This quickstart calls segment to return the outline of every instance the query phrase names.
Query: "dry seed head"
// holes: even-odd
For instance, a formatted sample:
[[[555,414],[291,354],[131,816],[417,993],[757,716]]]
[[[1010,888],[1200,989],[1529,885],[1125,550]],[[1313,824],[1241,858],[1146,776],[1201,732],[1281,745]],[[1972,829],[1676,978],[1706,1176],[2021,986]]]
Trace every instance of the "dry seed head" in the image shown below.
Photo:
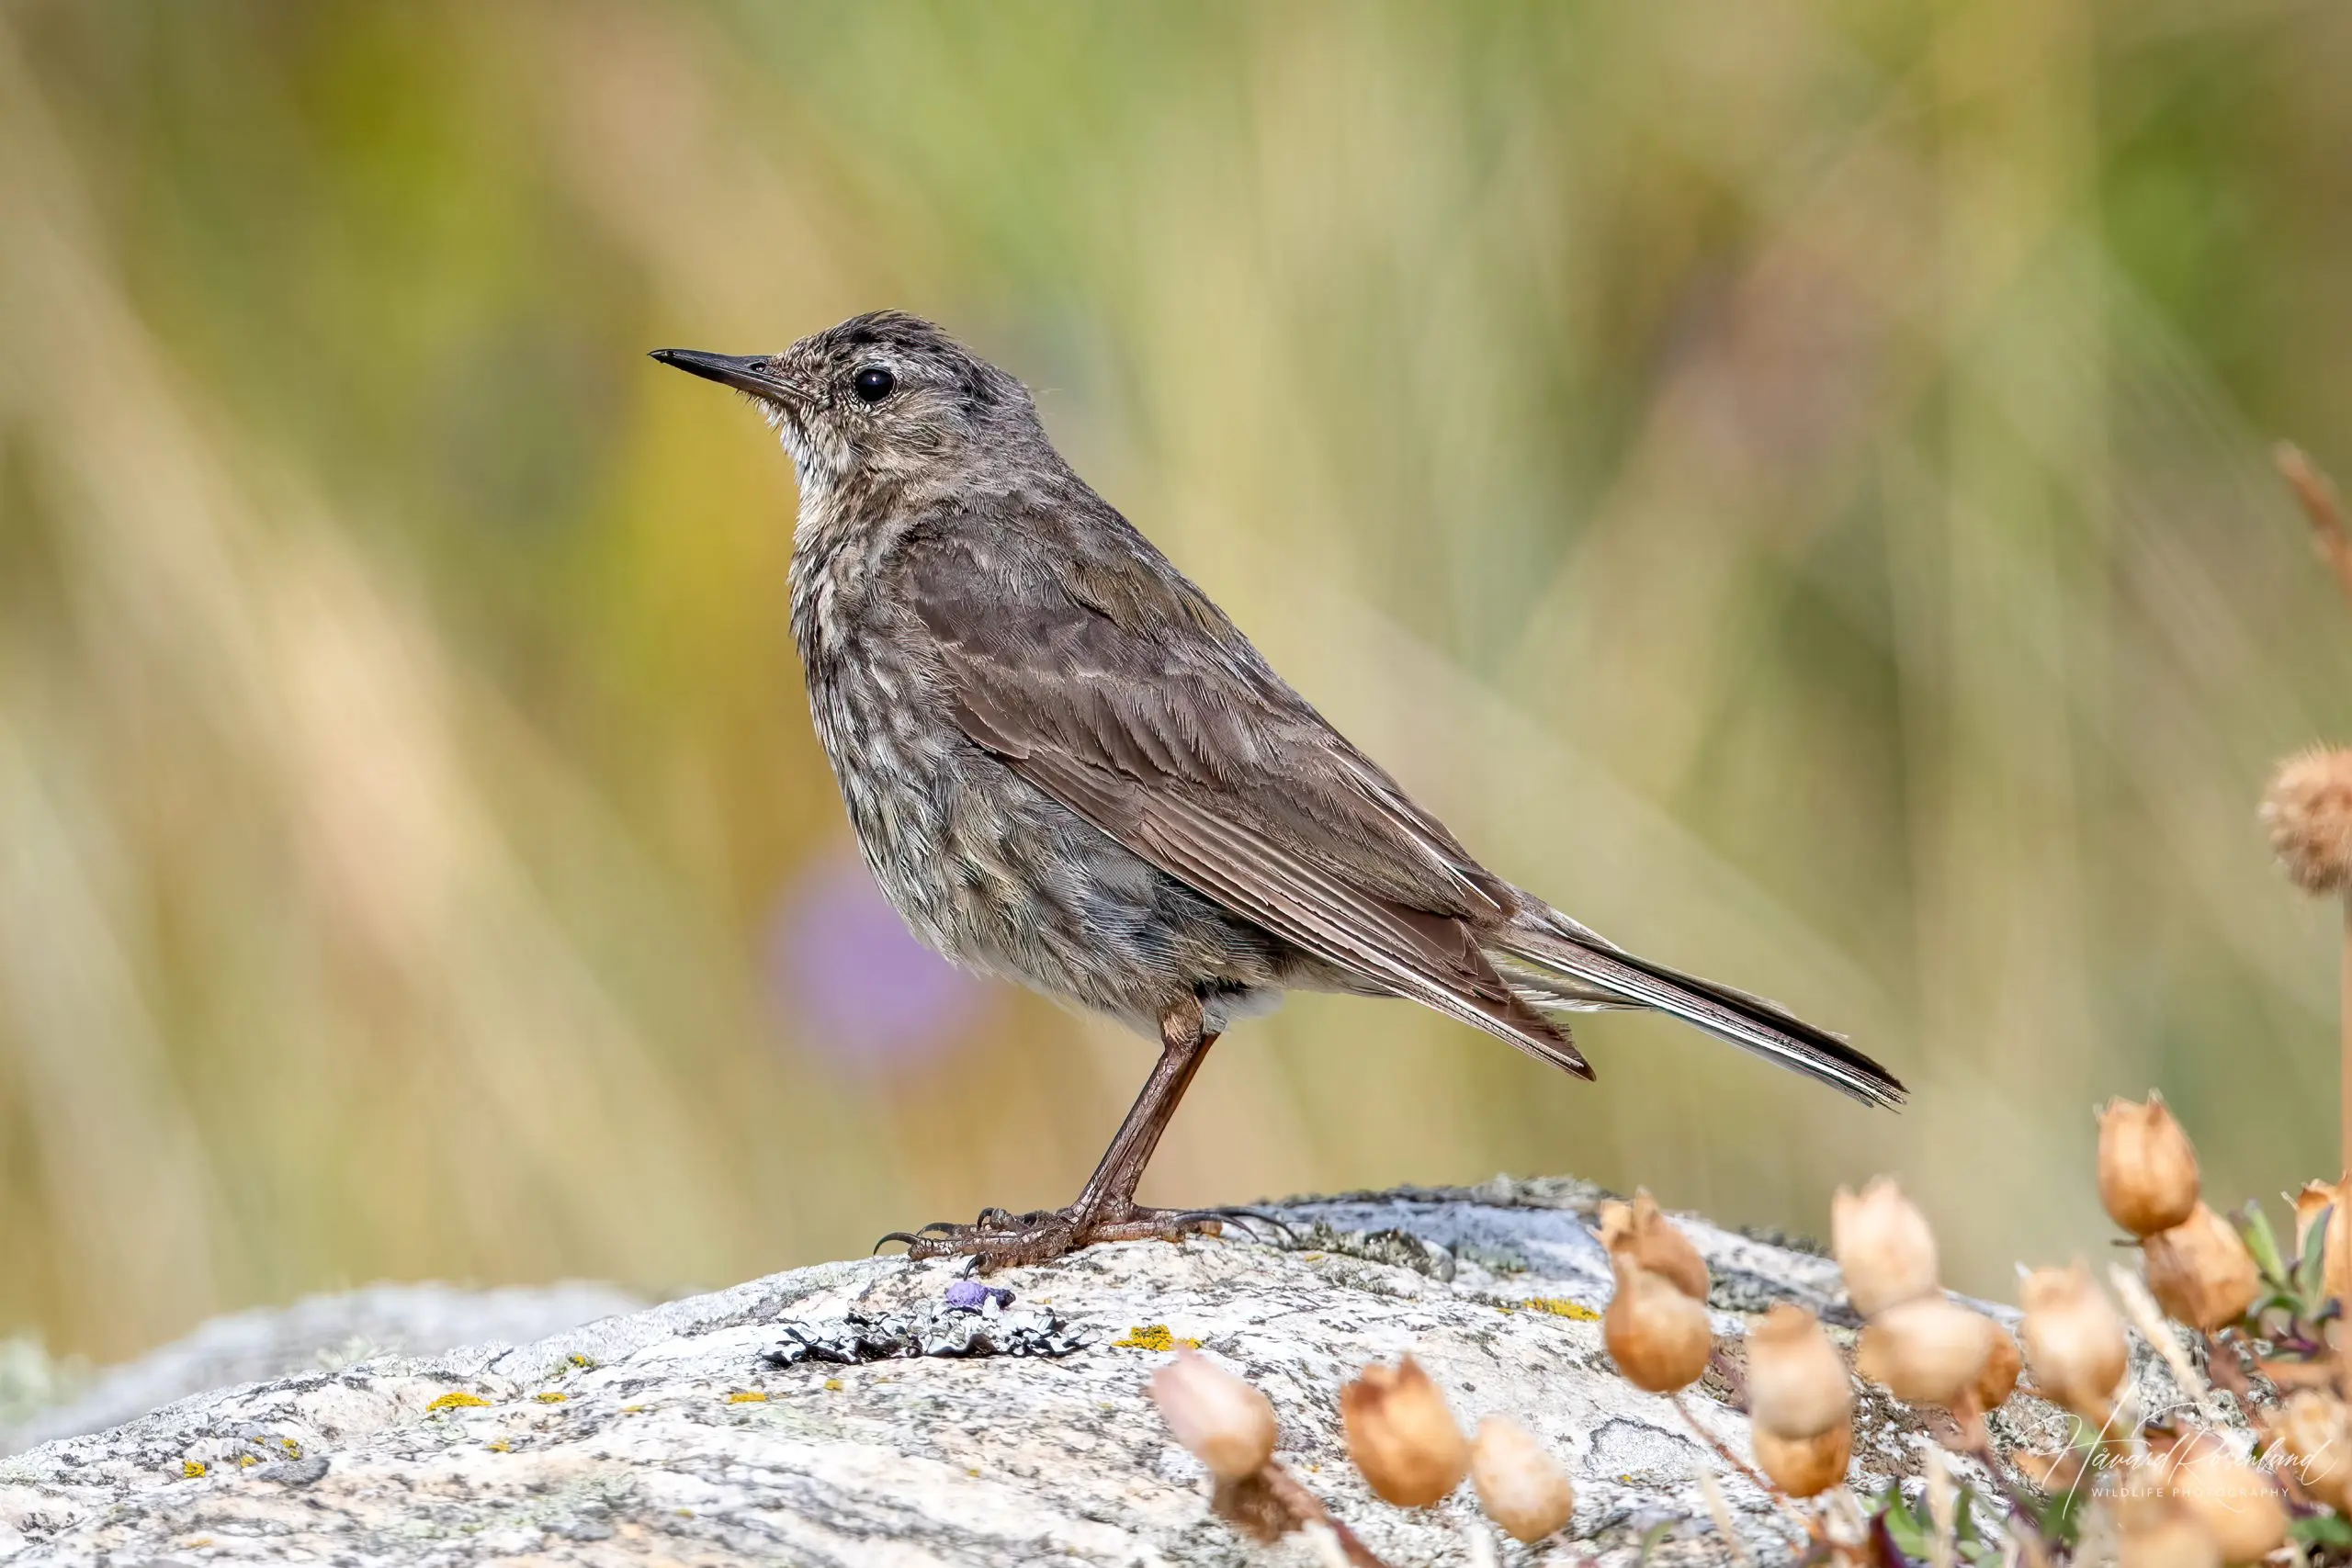
[[[1841,1187],[1832,1198],[1832,1251],[1844,1275],[1849,1297],[1856,1310],[1868,1317],[1903,1302],[1932,1294],[1938,1290],[1938,1261],[1935,1239],[1923,1215],[1891,1178],[1881,1176],[1868,1183],[1859,1196]]]
[[[1979,1411],[1992,1411],[2004,1404],[2014,1391],[2023,1367],[2022,1356],[2017,1342],[2004,1327],[1994,1323],[1991,1343],[1984,1363],[1980,1369],[1974,1384],[1973,1398]]]
[[[2160,1506],[2118,1508],[2118,1568],[2221,1568],[2222,1560],[2216,1544],[2203,1522],[2187,1506],[2173,1502]]]
[[[2352,1512],[2352,1415],[2335,1394],[2319,1389],[2296,1392],[2271,1418],[2271,1432],[2297,1462],[2286,1472],[2313,1498],[2340,1513]]]
[[[1623,1250],[1611,1258],[1617,1286],[1603,1317],[1604,1340],[1612,1359],[1626,1380],[1647,1392],[1669,1394],[1691,1384],[1704,1373],[1713,1348],[1713,1332],[1705,1308],[1662,1276],[1638,1268]]]
[[[1204,1355],[1180,1348],[1174,1360],[1155,1373],[1148,1383],[1151,1396],[1176,1439],[1222,1480],[1238,1481],[1258,1472],[1272,1455],[1278,1435],[1274,1410],[1261,1392]]]
[[[1405,1507],[1427,1506],[1444,1498],[1459,1484],[1468,1465],[1469,1447],[1438,1388],[1409,1354],[1396,1368],[1370,1365],[1340,1393],[1344,1433],[1351,1460],[1376,1495],[1393,1505]]]
[[[2121,1318],[2094,1280],[2086,1266],[2078,1261],[2067,1269],[2037,1269],[2022,1283],[2020,1297],[2025,1311],[2021,1332],[2039,1391],[2096,1428],[2103,1427],[2112,1412],[2114,1398],[2128,1371],[2128,1344]]]
[[[2099,1111],[2098,1179],[2102,1205],[2118,1224],[2135,1236],[2143,1237],[2185,1223],[2199,1201],[2199,1169],[2193,1145],[2156,1092],[2152,1091],[2144,1104],[2115,1100]]]
[[[2211,1331],[2239,1321],[2260,1291],[2258,1269],[2236,1230],[2200,1201],[2187,1222],[2143,1240],[2149,1291],[2170,1317],[2191,1327]]]
[[[2352,750],[2323,748],[2307,751],[2280,763],[2270,783],[2258,813],[2276,855],[2291,880],[2311,895],[2340,894],[2352,885]]]
[[[2284,1542],[2288,1519],[2283,1503],[2270,1478],[2233,1457],[2211,1437],[2199,1437],[2177,1445],[2164,1463],[2173,1494],[2204,1527],[2224,1563],[2256,1563]]]
[[[2328,1216],[2322,1244],[2324,1250],[2323,1278],[2325,1294],[2352,1308],[2352,1176],[2332,1186],[2319,1181],[2309,1182],[2295,1198],[2298,1256],[2306,1253],[2311,1244],[2311,1232],[2324,1213]]]
[[[1954,1406],[1972,1395],[1991,1352],[1997,1327],[1989,1318],[1937,1295],[1896,1304],[1872,1318],[1864,1330],[1858,1350],[1858,1369],[1905,1402]]]
[[[1778,1304],[1750,1329],[1746,1340],[1746,1379],[1754,1426],[1784,1439],[1808,1438],[1847,1425],[1851,1410],[1851,1393],[1846,1366],[1811,1312],[1785,1303]]]
[[[1758,1426],[1751,1429],[1752,1448],[1758,1466],[1774,1484],[1792,1497],[1811,1497],[1844,1481],[1851,1458],[1851,1424],[1842,1423],[1807,1438],[1782,1438]]]
[[[1574,1510],[1575,1495],[1567,1475],[1555,1459],[1524,1427],[1506,1416],[1489,1416],[1481,1422],[1471,1450],[1471,1477],[1481,1506],[1490,1518],[1515,1540],[1532,1545],[1566,1526]]]
[[[1702,1303],[1707,1299],[1712,1282],[1706,1265],[1695,1247],[1679,1229],[1667,1221],[1647,1189],[1638,1189],[1631,1204],[1611,1199],[1599,1207],[1600,1238],[1612,1255],[1629,1248],[1635,1265],[1661,1276]]]

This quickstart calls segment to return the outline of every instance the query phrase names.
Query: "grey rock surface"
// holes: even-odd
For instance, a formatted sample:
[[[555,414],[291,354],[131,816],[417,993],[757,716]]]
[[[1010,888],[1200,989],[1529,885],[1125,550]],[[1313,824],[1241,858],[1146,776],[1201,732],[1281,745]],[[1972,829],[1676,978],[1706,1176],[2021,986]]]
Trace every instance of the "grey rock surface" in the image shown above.
[[[0,1427],[0,1455],[15,1453],[52,1439],[113,1427],[167,1404],[211,1390],[302,1372],[324,1371],[392,1353],[423,1358],[474,1343],[527,1343],[595,1319],[642,1309],[644,1298],[603,1283],[568,1281],[547,1286],[469,1289],[439,1283],[381,1283],[345,1292],[310,1296],[283,1308],[255,1309],[215,1318],[183,1338],[96,1375],[71,1399]]]
[[[843,1319],[936,1314],[956,1269],[886,1258],[818,1266],[584,1325],[522,1345],[372,1359],[195,1395],[107,1432],[59,1439],[0,1464],[0,1561],[10,1564],[249,1562],[365,1563],[1224,1564],[1316,1562],[1299,1536],[1269,1549],[1246,1543],[1207,1512],[1204,1472],[1168,1437],[1144,1390],[1176,1342],[1195,1341],[1263,1388],[1281,1416],[1283,1460],[1390,1563],[1634,1563],[1727,1561],[1696,1477],[1717,1474],[1737,1531],[1758,1563],[1789,1562],[1793,1537],[1766,1497],[1725,1466],[1670,1402],[1634,1391],[1610,1366],[1597,1320],[1611,1282],[1588,1226],[1596,1191],[1577,1182],[1496,1183],[1479,1189],[1298,1201],[1277,1210],[1296,1234],[1288,1246],[1213,1238],[1106,1247],[993,1280],[1083,1345],[1051,1356],[967,1353],[775,1365],[762,1353],[780,1342],[838,1339]],[[1467,1486],[1438,1508],[1403,1513],[1374,1501],[1344,1458],[1337,1391],[1361,1366],[1410,1350],[1423,1360],[1467,1427],[1492,1411],[1523,1420],[1571,1470],[1580,1500],[1568,1530],[1532,1550],[1488,1537]],[[1686,1220],[1718,1279],[1714,1316],[1726,1335],[1773,1299],[1842,1314],[1835,1269],[1824,1258]],[[1865,1399],[1858,1429],[1858,1480],[1916,1479],[1929,1436],[1897,1406]],[[1747,1431],[1727,1384],[1714,1377],[1685,1399],[1691,1415],[1736,1453]],[[2005,1442],[2049,1442],[2056,1416],[2020,1399],[1998,1418]]]

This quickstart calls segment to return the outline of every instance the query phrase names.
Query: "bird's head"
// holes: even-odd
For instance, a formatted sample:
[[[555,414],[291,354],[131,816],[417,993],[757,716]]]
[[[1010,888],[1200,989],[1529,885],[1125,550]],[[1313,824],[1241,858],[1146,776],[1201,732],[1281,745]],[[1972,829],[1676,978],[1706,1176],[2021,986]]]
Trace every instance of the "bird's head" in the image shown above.
[[[780,354],[738,356],[681,349],[654,350],[651,358],[750,394],[777,429],[797,468],[803,491],[827,491],[851,476],[905,481],[968,466],[976,451],[1025,440],[1037,432],[1034,404],[1021,382],[969,352],[936,325],[905,312],[883,310],[863,314],[798,341]]]

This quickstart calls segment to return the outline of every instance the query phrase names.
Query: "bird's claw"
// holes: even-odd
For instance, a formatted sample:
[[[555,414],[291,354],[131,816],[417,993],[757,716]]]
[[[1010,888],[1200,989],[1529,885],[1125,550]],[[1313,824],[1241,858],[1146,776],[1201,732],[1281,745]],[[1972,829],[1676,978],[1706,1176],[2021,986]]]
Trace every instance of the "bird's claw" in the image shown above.
[[[970,1224],[934,1223],[913,1232],[893,1231],[877,1241],[876,1247],[892,1241],[904,1244],[908,1258],[921,1260],[958,1257],[970,1258],[965,1275],[985,1274],[1001,1268],[1046,1262],[1100,1242],[1153,1239],[1175,1241],[1191,1235],[1218,1235],[1227,1220],[1238,1219],[1265,1223],[1289,1235],[1280,1221],[1252,1211],[1227,1209],[1170,1210],[1127,1206],[1086,1214],[1074,1209],[1033,1211],[1020,1215],[994,1206],[983,1209]]]
[[[1261,1211],[1241,1206],[1220,1206],[1213,1208],[1187,1212],[1187,1217],[1199,1216],[1223,1221],[1238,1221],[1264,1225],[1280,1235],[1285,1244],[1295,1244],[1297,1236],[1294,1228],[1282,1219]]]

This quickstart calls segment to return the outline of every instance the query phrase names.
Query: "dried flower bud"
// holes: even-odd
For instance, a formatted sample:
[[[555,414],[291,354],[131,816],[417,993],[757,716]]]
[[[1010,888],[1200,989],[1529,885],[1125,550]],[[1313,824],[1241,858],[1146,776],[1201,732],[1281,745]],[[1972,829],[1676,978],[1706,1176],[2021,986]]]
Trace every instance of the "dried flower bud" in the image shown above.
[[[1752,1444],[1758,1465],[1778,1488],[1794,1497],[1811,1497],[1844,1481],[1851,1460],[1851,1424],[1843,1422],[1811,1437],[1792,1438],[1781,1437],[1759,1426],[1751,1429]]]
[[[1688,1386],[1704,1373],[1713,1348],[1712,1328],[1705,1308],[1660,1275],[1637,1268],[1623,1250],[1612,1258],[1617,1287],[1603,1318],[1604,1339],[1612,1359],[1626,1380],[1650,1393],[1671,1393]]]
[[[1634,1265],[1663,1277],[1694,1300],[1705,1302],[1711,1286],[1709,1272],[1698,1251],[1681,1232],[1666,1220],[1647,1189],[1638,1189],[1631,1204],[1612,1200],[1600,1205],[1600,1238],[1612,1256],[1629,1247]]]
[[[2319,1181],[2308,1182],[2295,1199],[2298,1256],[2304,1254],[2311,1244],[2311,1232],[2324,1213],[2327,1217],[2324,1240],[2324,1288],[2326,1295],[2352,1308],[2352,1175],[2332,1186]]]
[[[2199,1175],[2194,1146],[2158,1094],[2152,1091],[2144,1104],[2114,1100],[2099,1111],[2098,1180],[2102,1203],[2111,1219],[2134,1236],[2144,1237],[2185,1223],[2199,1201]]]
[[[1859,1370],[1904,1401],[1952,1406],[1972,1395],[1978,1378],[1991,1354],[1997,1327],[1989,1318],[1937,1295],[1896,1304],[1872,1318],[1862,1335],[1858,1352]]]
[[[2068,1268],[2035,1269],[2022,1283],[2021,1299],[2025,1311],[2022,1332],[2039,1391],[2095,1427],[2102,1427],[2112,1413],[2114,1398],[2128,1371],[2128,1346],[2122,1320],[2080,1261]]]
[[[2352,751],[2319,748],[2286,761],[2274,774],[2260,808],[2260,818],[2281,865],[2299,886],[2313,895],[2342,893],[2352,885]]]
[[[1756,1427],[1783,1439],[1809,1438],[1848,1424],[1851,1409],[1851,1393],[1846,1365],[1829,1342],[1814,1314],[1792,1303],[1777,1303],[1747,1334],[1746,1377],[1751,1419]]]
[[[2215,1540],[2199,1517],[2187,1506],[2158,1495],[2140,1497],[2116,1509],[2118,1568],[2221,1568],[2222,1560]]]
[[[2260,1288],[2258,1269],[2236,1230],[2200,1201],[2186,1223],[2143,1240],[2149,1290],[2169,1315],[2188,1326],[2210,1331],[2238,1321],[2256,1299]]]
[[[2340,1513],[2352,1512],[2352,1415],[2335,1394],[2319,1390],[2305,1390],[2292,1394],[2271,1420],[2272,1433],[2296,1461],[2289,1472],[2306,1494]]]
[[[1566,1472],[1537,1439],[1517,1422],[1502,1416],[1489,1416],[1482,1421],[1471,1450],[1471,1475],[1481,1506],[1494,1522],[1515,1540],[1531,1545],[1564,1527],[1573,1513],[1576,1496]]]
[[[1832,1247],[1855,1309],[1868,1317],[1896,1304],[1932,1294],[1939,1289],[1936,1240],[1925,1219],[1891,1178],[1880,1177],[1868,1183],[1859,1196],[1841,1187],[1834,1196],[1832,1210]]]
[[[2202,1523],[2224,1563],[2254,1563],[2284,1542],[2288,1517],[2282,1501],[2269,1478],[2237,1459],[2208,1436],[2179,1444],[2165,1462],[2172,1494]]]
[[[1434,1504],[1452,1493],[1464,1476],[1470,1450],[1439,1389],[1409,1354],[1396,1367],[1369,1366],[1340,1392],[1344,1432],[1351,1458],[1376,1495],[1396,1506],[1416,1507]]]
[[[1263,1393],[1209,1358],[1189,1350],[1178,1350],[1174,1360],[1155,1373],[1149,1382],[1149,1393],[1175,1438],[1221,1479],[1236,1481],[1254,1473],[1272,1457],[1278,1437],[1275,1412]]]
[[[2016,1340],[1999,1324],[1994,1323],[1991,1345],[1985,1360],[1977,1376],[1974,1386],[1974,1403],[1980,1411],[1992,1411],[2005,1403],[2014,1390],[2022,1371],[2022,1357]]]

